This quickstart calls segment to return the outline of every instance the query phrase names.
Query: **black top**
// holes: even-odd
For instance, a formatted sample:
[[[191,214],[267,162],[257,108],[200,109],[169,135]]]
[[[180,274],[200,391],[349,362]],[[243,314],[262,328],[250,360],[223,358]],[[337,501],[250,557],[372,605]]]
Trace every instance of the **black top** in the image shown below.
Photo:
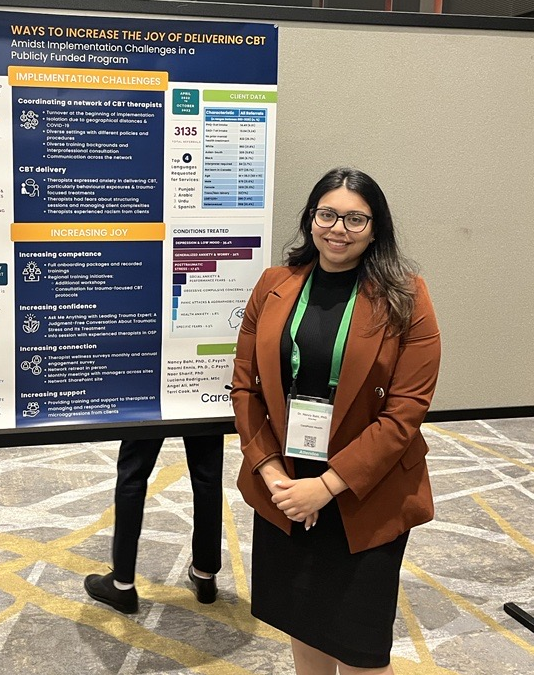
[[[358,276],[358,268],[334,273],[326,272],[317,265],[315,271],[308,305],[296,335],[296,341],[300,350],[300,367],[297,379],[297,394],[328,398],[330,393],[329,384],[331,363],[336,336],[347,303]],[[281,364],[282,380],[285,396],[289,393],[292,381],[291,360],[292,343],[290,329],[298,302],[298,297],[283,330],[281,341]],[[306,459],[294,459],[296,478],[310,477],[322,474],[327,467],[325,462]]]
[[[297,394],[328,398],[330,393],[328,385],[333,351],[338,329],[346,306],[358,275],[358,267],[342,272],[325,272],[318,264],[315,269],[309,302],[296,336],[296,341],[299,347],[301,363],[297,379]],[[291,364],[292,343],[290,329],[298,303],[297,299],[284,328],[281,340],[281,364],[282,380],[285,396],[289,391],[292,379]]]

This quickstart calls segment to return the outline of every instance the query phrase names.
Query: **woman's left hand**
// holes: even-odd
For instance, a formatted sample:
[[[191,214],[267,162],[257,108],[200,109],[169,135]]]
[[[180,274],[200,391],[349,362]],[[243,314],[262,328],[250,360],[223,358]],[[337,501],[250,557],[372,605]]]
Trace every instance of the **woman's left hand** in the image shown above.
[[[277,481],[278,492],[271,497],[272,502],[290,519],[299,522],[305,521],[307,517],[317,512],[329,502],[333,498],[320,478],[304,478],[302,479]]]

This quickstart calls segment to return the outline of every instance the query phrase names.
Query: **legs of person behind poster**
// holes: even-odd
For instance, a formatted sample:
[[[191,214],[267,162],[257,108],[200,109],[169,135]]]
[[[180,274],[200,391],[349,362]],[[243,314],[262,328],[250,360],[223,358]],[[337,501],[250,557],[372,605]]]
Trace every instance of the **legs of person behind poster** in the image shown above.
[[[157,460],[164,439],[123,441],[120,447],[117,465],[117,480],[115,494],[115,526],[112,550],[114,579],[123,583],[130,584],[134,583],[138,546],[138,542],[141,532],[148,481]]]
[[[138,545],[142,524],[148,480],[157,460],[164,439],[125,441],[121,443],[117,465],[117,479],[115,495],[115,527],[112,550],[114,571],[107,575],[89,575],[85,580],[85,588],[90,597],[105,603],[124,613],[135,613],[138,608],[138,598],[134,584]],[[222,475],[224,435],[184,437],[188,465],[192,482],[194,509],[194,526],[192,542],[193,561],[188,574],[194,586],[195,595],[200,602],[209,603],[215,600],[217,589],[215,576],[221,566],[222,507]]]
[[[184,437],[186,455],[192,486],[194,506],[193,510],[192,563],[187,574],[194,586],[194,591],[198,601],[205,604],[214,602],[217,594],[216,575],[221,566],[222,512],[223,500],[222,481],[224,436],[194,436]]]

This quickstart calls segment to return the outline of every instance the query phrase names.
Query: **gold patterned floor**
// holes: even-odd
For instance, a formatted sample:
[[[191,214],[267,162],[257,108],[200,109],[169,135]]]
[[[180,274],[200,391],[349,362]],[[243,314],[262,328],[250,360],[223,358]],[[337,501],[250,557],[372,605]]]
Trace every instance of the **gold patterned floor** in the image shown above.
[[[214,605],[198,605],[185,578],[190,557],[191,491],[180,439],[167,439],[149,488],[138,565],[138,589],[142,599],[139,615],[125,616],[90,600],[83,591],[83,577],[90,572],[107,573],[113,520],[112,509],[117,442],[0,449],[0,674],[13,675],[190,675],[288,675],[293,672],[287,637],[251,618],[249,611],[249,575],[251,514],[234,486],[240,458],[237,436],[226,437],[223,569],[219,576],[220,597]],[[534,419],[512,419],[425,425],[424,432],[431,447],[429,461],[437,508],[435,521],[412,532],[403,569],[393,659],[396,675],[527,675],[534,671],[534,635],[501,611],[506,600],[534,612]]]

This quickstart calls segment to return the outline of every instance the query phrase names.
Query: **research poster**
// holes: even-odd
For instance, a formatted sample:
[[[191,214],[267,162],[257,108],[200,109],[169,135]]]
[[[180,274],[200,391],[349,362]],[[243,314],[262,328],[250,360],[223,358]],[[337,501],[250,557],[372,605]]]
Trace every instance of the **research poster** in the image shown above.
[[[237,336],[250,292],[265,266],[270,263],[277,82],[277,27],[269,24],[185,20],[105,14],[1,10],[0,15],[0,303],[1,337],[0,430],[39,426],[219,418],[232,416],[229,389]]]

